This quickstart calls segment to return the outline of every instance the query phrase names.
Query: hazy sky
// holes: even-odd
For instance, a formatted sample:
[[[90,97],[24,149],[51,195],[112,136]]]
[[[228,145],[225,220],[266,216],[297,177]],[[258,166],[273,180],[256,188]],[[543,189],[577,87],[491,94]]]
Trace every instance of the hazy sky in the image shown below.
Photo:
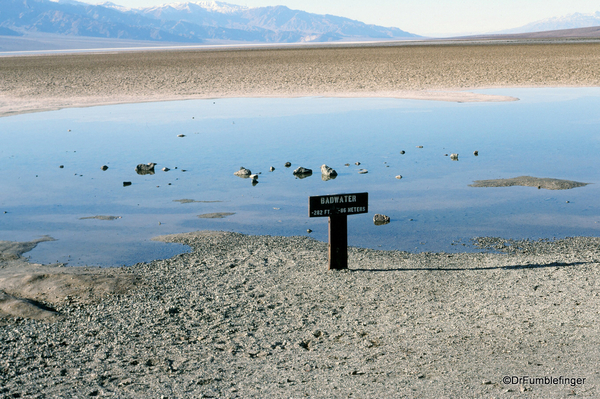
[[[537,20],[575,13],[593,13],[600,10],[600,2],[596,0],[229,0],[228,3],[253,7],[284,5],[290,8],[320,14],[331,14],[358,20],[367,23],[399,28],[408,32],[424,35],[475,33],[489,32],[518,27]],[[181,3],[187,0],[110,0],[119,5],[133,8],[144,7],[169,3]],[[81,0],[93,4],[104,2],[104,0]]]

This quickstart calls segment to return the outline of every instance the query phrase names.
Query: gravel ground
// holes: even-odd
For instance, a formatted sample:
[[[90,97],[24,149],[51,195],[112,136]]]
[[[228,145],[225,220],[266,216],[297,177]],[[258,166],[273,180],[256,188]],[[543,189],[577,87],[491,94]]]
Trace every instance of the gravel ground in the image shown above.
[[[480,253],[456,254],[403,252],[350,248],[348,271],[327,271],[327,244],[305,237],[248,236],[234,233],[200,232],[160,238],[192,246],[193,252],[126,268],[95,270],[105,278],[119,276],[135,281],[127,292],[109,291],[96,295],[73,295],[48,301],[38,301],[57,313],[52,322],[5,316],[0,326],[0,397],[202,397],[245,398],[356,397],[489,398],[520,397],[535,398],[598,397],[600,326],[597,322],[600,305],[600,238],[572,238],[555,241],[510,241],[494,238],[478,239],[475,244],[487,249]],[[546,385],[532,380],[503,383],[503,376],[574,379],[562,384]]]
[[[258,49],[221,51],[174,51],[118,52],[110,54],[81,54],[9,57],[0,57],[0,116],[68,107],[116,103],[217,97],[304,96],[370,96],[416,98],[448,98],[448,93],[434,92],[441,90],[465,90],[477,88],[512,87],[600,86],[600,43],[565,43],[529,44],[524,41],[519,44],[478,45],[473,43],[440,45],[368,46],[359,47],[288,49]],[[463,92],[450,96],[450,101],[474,101],[473,96]]]

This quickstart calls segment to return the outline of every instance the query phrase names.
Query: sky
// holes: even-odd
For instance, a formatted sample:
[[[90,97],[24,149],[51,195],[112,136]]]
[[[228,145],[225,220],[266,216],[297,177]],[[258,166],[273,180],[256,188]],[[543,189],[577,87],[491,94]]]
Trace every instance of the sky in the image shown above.
[[[228,0],[227,3],[252,7],[284,5],[290,8],[318,14],[329,14],[346,17],[367,23],[390,27],[396,27],[409,32],[425,36],[446,36],[464,34],[486,33],[519,27],[538,20],[576,13],[593,13],[600,10],[600,2],[596,0]],[[114,3],[131,8],[135,8],[190,1],[198,2],[203,0],[110,0]],[[106,0],[79,0],[93,4],[101,3]]]

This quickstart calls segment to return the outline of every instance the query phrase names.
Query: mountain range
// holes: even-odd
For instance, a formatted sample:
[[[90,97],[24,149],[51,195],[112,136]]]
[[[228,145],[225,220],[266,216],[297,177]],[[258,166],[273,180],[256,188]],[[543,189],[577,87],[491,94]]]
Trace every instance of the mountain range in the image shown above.
[[[600,11],[590,14],[577,13],[571,14],[565,16],[549,18],[537,21],[531,23],[517,28],[500,31],[494,33],[503,34],[512,34],[561,30],[584,28],[600,26]]]
[[[396,28],[376,26],[337,16],[312,14],[282,6],[251,8],[216,1],[169,4],[155,7],[130,9],[110,2],[94,5],[71,0],[2,0],[0,11],[0,35],[19,35],[37,33],[58,34],[63,35],[153,41],[199,43],[224,41],[261,43],[312,42],[346,41],[351,40],[388,40],[418,38],[419,36]]]
[[[87,40],[110,40],[152,43],[202,43],[207,44],[230,43],[283,43],[418,39],[423,37],[396,28],[371,25],[347,18],[330,15],[320,15],[278,6],[251,8],[218,1],[212,1],[177,3],[145,8],[128,8],[109,2],[93,5],[75,0],[0,0],[0,37],[4,37],[4,46],[0,42],[0,49],[7,49],[7,42],[13,40],[12,48],[22,48],[34,42],[28,38],[46,37],[55,43],[79,38]],[[598,31],[590,32],[581,28],[600,27],[600,11],[593,14],[578,13],[537,21],[521,27],[492,33],[497,34],[521,34],[561,30],[569,37],[588,36],[598,37]],[[8,39],[21,36],[25,39]]]

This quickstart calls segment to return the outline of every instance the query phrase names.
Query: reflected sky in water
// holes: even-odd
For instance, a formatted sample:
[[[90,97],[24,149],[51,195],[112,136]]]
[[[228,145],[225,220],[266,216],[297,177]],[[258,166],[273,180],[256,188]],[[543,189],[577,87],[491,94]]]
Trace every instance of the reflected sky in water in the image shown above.
[[[272,235],[306,235],[309,228],[313,238],[327,241],[327,218],[308,218],[308,196],[369,191],[369,214],[348,217],[349,245],[412,251],[471,251],[470,238],[477,236],[498,236],[506,238],[548,238],[581,235],[599,236],[600,228],[599,184],[600,124],[600,89],[497,89],[478,92],[519,97],[521,101],[502,103],[453,103],[392,99],[333,99],[325,98],[200,100],[108,106],[19,115],[0,119],[0,180],[0,240],[25,241],[49,234],[58,241],[43,243],[27,255],[36,263],[65,262],[71,265],[115,266],[168,257],[184,250],[182,246],[149,241],[157,235],[208,229]],[[524,175],[572,180],[593,184],[571,190],[553,191],[528,187],[488,188],[468,187],[474,180],[510,178]],[[257,185],[232,174],[242,166],[260,174]],[[137,175],[134,170],[139,163],[157,162],[155,175]],[[336,180],[322,181],[319,169],[325,163],[339,172]],[[300,165],[315,171],[306,179],[295,178],[291,172]],[[375,212],[389,215],[392,223],[375,227],[372,220]],[[221,219],[200,218],[196,215],[220,212],[236,213]],[[79,219],[97,215],[122,216],[114,220]],[[180,203],[179,198],[210,202]],[[450,160],[450,153],[459,153],[459,161]],[[357,173],[363,167],[368,174]]]

